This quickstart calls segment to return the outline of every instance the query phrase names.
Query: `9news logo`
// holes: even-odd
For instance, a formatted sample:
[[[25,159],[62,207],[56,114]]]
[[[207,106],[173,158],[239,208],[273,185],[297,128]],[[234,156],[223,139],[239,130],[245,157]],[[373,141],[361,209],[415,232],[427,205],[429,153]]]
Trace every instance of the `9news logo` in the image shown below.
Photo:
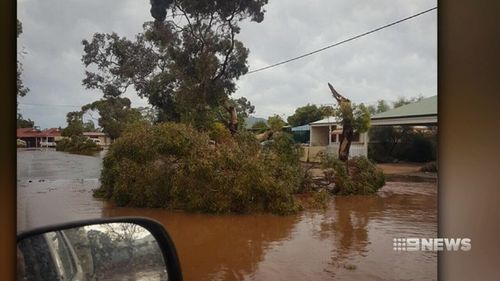
[[[456,251],[471,251],[471,238],[393,238],[393,250],[396,251]]]

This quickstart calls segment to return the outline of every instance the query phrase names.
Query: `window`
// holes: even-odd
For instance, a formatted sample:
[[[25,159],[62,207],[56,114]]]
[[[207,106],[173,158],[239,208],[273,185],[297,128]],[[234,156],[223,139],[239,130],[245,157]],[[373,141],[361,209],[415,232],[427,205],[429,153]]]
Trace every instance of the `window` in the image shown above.
[[[336,143],[337,141],[337,134],[333,133],[331,135],[331,143]]]
[[[66,242],[64,237],[61,232],[57,231],[58,232],[51,232],[46,234],[49,246],[53,249],[55,263],[60,273],[64,280],[71,280],[75,276],[76,272],[76,266],[70,250],[68,245]]]

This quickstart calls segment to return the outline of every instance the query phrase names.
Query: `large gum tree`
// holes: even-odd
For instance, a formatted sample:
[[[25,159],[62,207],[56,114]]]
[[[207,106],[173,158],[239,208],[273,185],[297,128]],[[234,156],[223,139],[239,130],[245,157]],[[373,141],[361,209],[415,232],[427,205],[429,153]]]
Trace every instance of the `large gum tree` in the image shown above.
[[[133,40],[122,37],[115,33],[107,34],[95,33],[90,40],[83,40],[84,52],[82,61],[86,68],[83,84],[86,88],[102,90],[104,98],[120,96],[132,86],[140,97],[147,98],[149,102],[158,112],[157,121],[172,121],[189,123],[200,129],[207,129],[216,121],[225,122],[231,132],[236,132],[238,125],[237,116],[238,102],[230,98],[236,90],[235,81],[248,71],[247,60],[249,51],[236,37],[240,30],[239,23],[244,20],[259,22],[263,21],[267,0],[222,0],[216,1],[182,0],[151,0],[151,14],[155,21],[143,23],[144,31],[136,36]]]

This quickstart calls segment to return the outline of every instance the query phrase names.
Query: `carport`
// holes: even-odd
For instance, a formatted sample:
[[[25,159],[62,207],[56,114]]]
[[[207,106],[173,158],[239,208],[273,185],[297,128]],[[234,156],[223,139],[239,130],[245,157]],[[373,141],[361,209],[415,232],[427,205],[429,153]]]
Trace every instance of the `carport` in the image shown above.
[[[431,97],[425,98],[417,102],[401,106],[375,115],[371,117],[371,126],[437,126],[438,119],[437,110],[437,95]],[[332,117],[310,123],[310,144],[305,157],[308,161],[318,161],[316,155],[320,152],[329,152],[335,154],[338,149],[338,137],[334,137],[341,133],[341,127]],[[362,155],[367,156],[368,152],[369,134],[363,133],[356,137],[351,146],[350,156]]]
[[[429,161],[423,159],[433,159],[432,154],[435,158],[435,151],[430,150],[429,145],[426,145],[424,141],[412,138],[410,139],[397,134],[389,138],[387,134],[392,131],[388,131],[383,128],[388,127],[396,127],[398,132],[418,132],[429,137],[435,141],[435,135],[438,123],[438,115],[437,96],[432,96],[413,103],[401,106],[375,115],[371,118],[370,148],[370,154],[372,159],[378,159],[375,161],[391,161],[391,157],[399,154],[398,158],[402,157],[408,161]],[[420,142],[419,146],[409,144],[415,141]]]
[[[438,120],[437,107],[437,95],[431,97],[425,98],[417,102],[401,106],[375,115],[371,117],[371,126],[400,126],[404,125],[419,126],[426,126],[437,125]]]

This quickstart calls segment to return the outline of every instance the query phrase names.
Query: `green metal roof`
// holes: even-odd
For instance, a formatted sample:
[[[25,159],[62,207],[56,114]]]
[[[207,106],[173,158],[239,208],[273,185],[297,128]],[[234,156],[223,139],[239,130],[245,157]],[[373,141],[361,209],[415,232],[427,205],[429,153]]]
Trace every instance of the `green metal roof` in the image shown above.
[[[375,115],[370,118],[372,119],[397,118],[414,116],[437,115],[437,95],[431,97],[425,98],[420,101],[395,108]]]

